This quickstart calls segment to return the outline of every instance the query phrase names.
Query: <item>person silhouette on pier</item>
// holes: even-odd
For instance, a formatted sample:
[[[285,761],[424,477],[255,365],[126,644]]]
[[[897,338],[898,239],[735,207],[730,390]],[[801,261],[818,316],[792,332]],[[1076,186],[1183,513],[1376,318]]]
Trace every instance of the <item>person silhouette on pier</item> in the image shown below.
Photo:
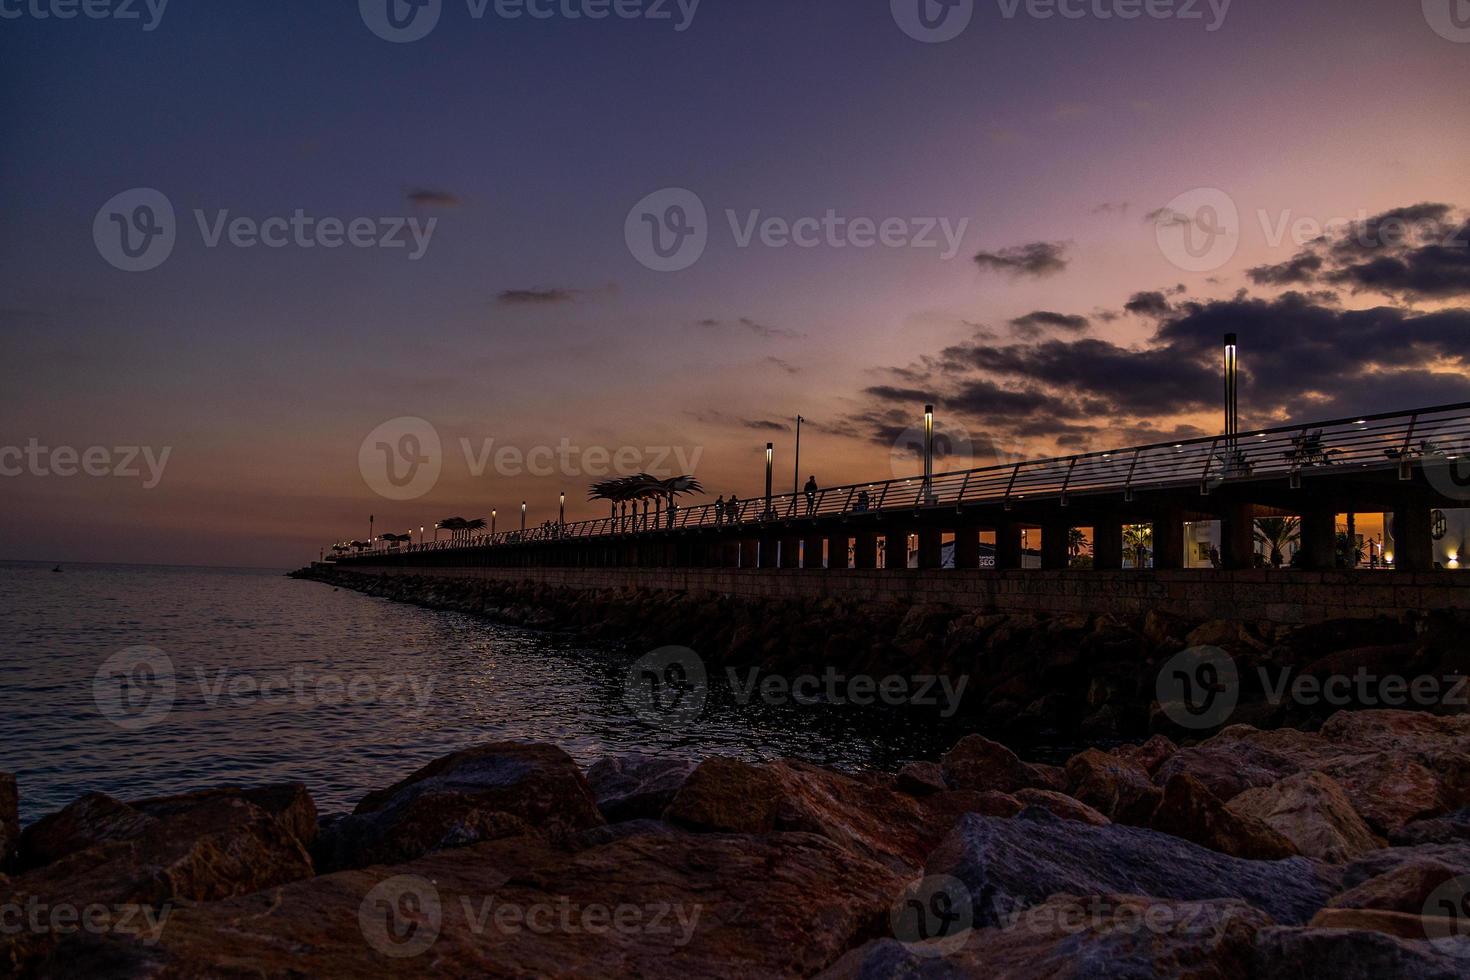
[[[807,504],[806,511],[806,515],[810,517],[814,515],[816,510],[816,496],[819,488],[814,476],[810,476],[804,487],[804,492]]]
[[[723,495],[720,495],[714,503],[714,513],[717,527],[723,524],[724,517],[725,503]]]
[[[740,521],[740,502],[736,494],[732,493],[725,506],[728,517],[729,523],[733,525]]]

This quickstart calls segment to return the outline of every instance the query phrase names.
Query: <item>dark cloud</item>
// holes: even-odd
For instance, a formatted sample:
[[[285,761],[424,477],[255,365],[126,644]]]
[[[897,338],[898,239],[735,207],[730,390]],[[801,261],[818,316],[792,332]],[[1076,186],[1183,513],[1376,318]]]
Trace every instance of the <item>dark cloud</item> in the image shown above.
[[[1055,329],[1073,332],[1085,331],[1090,325],[1086,316],[1068,315],[1050,311],[1036,311],[1009,321],[1016,336],[1032,339],[1038,337],[1048,329]]]
[[[1256,285],[1289,286],[1321,283],[1345,287],[1354,292],[1375,292],[1408,300],[1438,300],[1470,295],[1470,220],[1455,217],[1454,209],[1447,204],[1423,203],[1387,211],[1345,226],[1306,245],[1287,262],[1253,268],[1248,273]]]
[[[499,303],[506,305],[550,305],[574,301],[578,291],[561,288],[551,288],[549,289],[513,289],[502,291],[497,298]]]
[[[1136,292],[1125,305],[1125,311],[1143,316],[1158,317],[1165,316],[1172,312],[1173,308],[1163,291]]]
[[[788,374],[793,375],[800,373],[801,368],[789,362],[777,357],[771,356],[764,358],[762,363],[771,365],[771,366]]]
[[[1025,276],[1043,278],[1058,274],[1065,270],[1069,261],[1065,255],[1068,245],[1064,242],[1037,242],[1024,245],[1005,248],[995,252],[979,252],[973,260],[983,269],[1001,272],[1017,277]]]
[[[742,328],[764,339],[796,339],[804,336],[800,332],[787,328],[770,326],[758,322],[748,317],[742,317],[734,321],[729,321],[713,318],[708,318],[698,321],[695,325],[709,329]]]
[[[1111,215],[1126,216],[1131,206],[1129,202],[1104,202],[1092,208],[1090,213],[1094,215]]]
[[[716,411],[686,412],[691,417],[702,423],[727,427],[769,432],[786,432],[791,430],[791,425],[784,422],[761,418],[745,418]]]
[[[461,203],[461,199],[456,195],[448,191],[426,188],[414,188],[405,192],[405,196],[410,203],[420,206],[455,207]]]

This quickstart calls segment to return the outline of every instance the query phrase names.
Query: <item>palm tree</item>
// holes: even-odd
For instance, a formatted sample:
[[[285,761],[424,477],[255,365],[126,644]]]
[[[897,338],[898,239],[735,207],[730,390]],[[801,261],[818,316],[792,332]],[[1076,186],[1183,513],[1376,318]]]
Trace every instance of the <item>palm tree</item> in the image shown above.
[[[1152,541],[1152,525],[1127,525],[1123,531],[1123,539],[1125,550],[1134,556],[1134,568],[1143,568],[1151,551]]]
[[[670,509],[679,494],[704,493],[704,489],[694,477],[687,475],[661,480],[646,473],[638,474],[595,483],[589,489],[589,500],[607,500],[611,502],[615,519],[620,505],[632,504],[636,513],[638,503],[653,500],[667,500]]]
[[[1274,517],[1272,518],[1256,518],[1255,523],[1255,541],[1266,548],[1272,568],[1280,568],[1284,562],[1286,549],[1300,540],[1300,519],[1296,517]]]
[[[1068,548],[1069,556],[1074,559],[1086,552],[1092,550],[1087,538],[1080,528],[1070,528],[1068,532]]]

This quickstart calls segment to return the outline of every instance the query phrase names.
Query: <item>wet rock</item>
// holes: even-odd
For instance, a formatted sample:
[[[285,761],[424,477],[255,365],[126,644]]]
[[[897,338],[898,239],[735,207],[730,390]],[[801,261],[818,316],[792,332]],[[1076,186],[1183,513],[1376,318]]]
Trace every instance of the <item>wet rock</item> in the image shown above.
[[[731,758],[715,757],[701,762],[685,781],[663,815],[667,821],[698,831],[755,834],[771,833],[775,828],[776,810],[781,794],[780,782],[769,769]]]
[[[1449,864],[1431,859],[1418,859],[1408,861],[1363,882],[1334,897],[1328,905],[1333,908],[1381,910],[1420,915],[1425,912],[1427,903],[1435,890],[1457,877],[1457,869]]]
[[[658,817],[667,807],[696,765],[694,760],[637,754],[603,756],[587,770],[586,777],[599,809],[607,820],[614,823],[633,819]]]
[[[1298,764],[1280,753],[1248,742],[1233,742],[1223,743],[1211,741],[1201,745],[1182,749],[1162,763],[1154,775],[1156,782],[1163,783],[1176,774],[1185,773],[1198,779],[1218,798],[1227,802],[1249,789],[1269,786],[1301,770]]]
[[[1180,749],[1171,739],[1163,735],[1155,734],[1142,744],[1121,746],[1113,750],[1113,754],[1142,767],[1151,777],[1170,758]]]
[[[1463,808],[1441,817],[1412,821],[1390,835],[1390,840],[1393,844],[1403,846],[1470,841],[1470,808]]]
[[[899,789],[915,796],[925,796],[944,791],[948,788],[944,775],[943,768],[937,763],[916,761],[905,764],[897,774],[897,784]]]
[[[1161,791],[1153,785],[1146,770],[1137,763],[1097,749],[1089,749],[1069,759],[1066,768],[1069,794],[1114,821],[1134,825],[1147,825],[1162,796]]]
[[[954,789],[979,791],[990,790],[1012,794],[1019,789],[1042,785],[1042,781],[1032,767],[1021,761],[1013,751],[998,743],[977,734],[971,734],[960,740],[941,760],[946,781]]]
[[[1408,823],[1419,818],[1437,816],[1447,809],[1438,777],[1408,754],[1400,752],[1381,752],[1368,755],[1343,757],[1323,766],[1321,771],[1339,783],[1355,809],[1375,832],[1385,836],[1395,833]]]
[[[156,819],[103,793],[88,793],[59,811],[45,816],[27,828],[21,835],[19,845],[19,867],[23,870],[41,867],[101,844],[135,839],[157,824]]]
[[[503,977],[632,976],[676,980],[699,976],[806,977],[820,971],[887,917],[890,898],[902,888],[903,878],[883,866],[809,834],[775,834],[761,837],[677,833],[630,836],[600,847],[571,852],[535,838],[504,840],[425,857],[407,865],[338,873],[227,902],[175,910],[157,945],[150,947],[119,936],[73,936],[47,964],[55,976],[322,976],[441,975]]]
[[[1189,903],[1137,897],[1059,895],[1023,913],[1003,927],[973,930],[964,944],[942,956],[926,955],[922,947],[884,937],[844,954],[819,980],[887,980],[900,977],[915,980],[1070,980],[1087,977],[1188,977],[1192,980],[1231,980],[1248,974],[1256,931],[1273,924],[1267,915],[1241,902],[1229,900]]]
[[[431,852],[524,833],[529,828],[556,841],[604,822],[588,784],[569,755],[554,746],[505,742],[479,746],[438,759],[388,789],[369,794],[351,814],[323,829],[315,852],[324,871],[403,861]]]
[[[928,858],[926,874],[949,874],[967,885],[975,902],[977,922],[993,926],[1014,911],[1036,905],[1057,894],[1085,895],[1130,894],[1184,901],[1239,898],[1271,915],[1277,922],[1304,923],[1324,904],[1337,887],[1331,870],[1309,859],[1294,858],[1278,861],[1255,861],[1231,857],[1155,831],[1115,825],[1100,827],[1063,820],[1037,808],[1029,808],[1011,820],[966,815]]]
[[[300,783],[285,783],[255,787],[226,786],[179,795],[134,801],[129,804],[134,809],[155,818],[163,818],[189,810],[205,802],[220,799],[241,799],[261,808],[274,816],[308,849],[313,844],[318,830],[318,815],[316,806],[305,786]]]
[[[1038,806],[1063,819],[1078,821],[1096,826],[1103,826],[1110,822],[1107,817],[1088,805],[1066,794],[1050,790],[1028,788],[1016,792],[1015,798],[1021,806]]]
[[[1470,954],[1470,938],[1437,943],[1409,941],[1376,931],[1322,928],[1277,928],[1262,929],[1257,935],[1252,975],[1263,980],[1381,980],[1389,977],[1410,980],[1462,980]]]
[[[1359,815],[1338,783],[1326,775],[1316,772],[1304,772],[1284,779],[1272,785],[1248,790],[1229,801],[1227,806],[1232,812],[1261,820],[1292,842],[1300,854],[1333,863],[1342,863],[1383,845]]]
[[[1236,857],[1263,860],[1274,860],[1293,856],[1298,852],[1290,841],[1256,817],[1230,810],[1198,780],[1184,772],[1170,778],[1165,785],[1162,798],[1151,819],[1151,828]]]
[[[1308,925],[1313,928],[1380,932],[1406,940],[1425,941],[1453,935],[1455,926],[1453,921],[1400,912],[1372,909],[1329,907],[1318,912]]]
[[[20,834],[20,828],[18,814],[18,795],[16,779],[11,773],[0,772],[0,871],[8,869],[13,861]]]

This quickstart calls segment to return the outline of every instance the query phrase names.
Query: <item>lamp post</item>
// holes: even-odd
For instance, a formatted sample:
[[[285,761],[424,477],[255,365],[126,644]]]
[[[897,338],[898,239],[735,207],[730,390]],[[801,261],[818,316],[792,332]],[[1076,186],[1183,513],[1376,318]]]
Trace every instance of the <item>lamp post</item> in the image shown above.
[[[933,473],[934,429],[934,405],[925,405],[924,422],[924,463],[923,496],[926,503],[930,502]]]
[[[566,495],[563,490],[560,494],[559,517],[559,525],[565,527],[565,507]]]
[[[494,536],[496,532],[496,526],[497,510],[492,507],[491,530],[491,535]]]
[[[768,442],[765,451],[766,468],[765,485],[765,498],[764,519],[769,520],[772,515],[772,478],[773,456],[773,443]]]
[[[1224,376],[1224,396],[1225,434],[1227,447],[1232,450],[1236,447],[1238,432],[1238,385],[1237,336],[1234,332],[1225,335],[1223,360]]]
[[[523,533],[526,527],[526,520],[527,506],[526,501],[523,500],[521,507],[521,519],[520,528]]]
[[[799,491],[800,485],[799,477],[800,465],[800,448],[801,426],[804,419],[799,413],[796,418],[795,453],[793,483],[793,497],[795,497]]]

